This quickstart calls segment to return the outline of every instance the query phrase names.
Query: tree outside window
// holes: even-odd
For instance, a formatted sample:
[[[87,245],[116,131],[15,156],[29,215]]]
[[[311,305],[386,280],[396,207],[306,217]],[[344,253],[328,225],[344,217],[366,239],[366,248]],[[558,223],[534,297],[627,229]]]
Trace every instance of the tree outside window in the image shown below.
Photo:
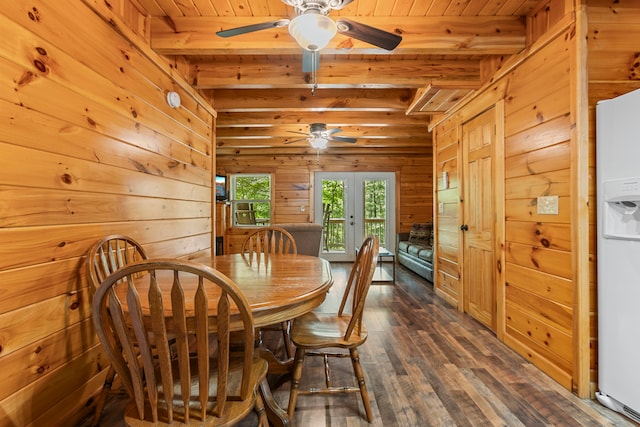
[[[271,217],[271,176],[268,174],[233,174],[231,177],[231,199],[234,221],[234,225],[242,226],[269,225]]]

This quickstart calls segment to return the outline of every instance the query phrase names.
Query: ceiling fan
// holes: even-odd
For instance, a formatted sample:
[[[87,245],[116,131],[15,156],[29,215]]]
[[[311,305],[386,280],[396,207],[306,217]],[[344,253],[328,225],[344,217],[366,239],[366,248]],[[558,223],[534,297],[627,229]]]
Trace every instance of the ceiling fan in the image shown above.
[[[403,38],[399,35],[347,19],[341,18],[335,21],[327,16],[332,10],[340,10],[349,4],[354,0],[281,0],[286,4],[295,8],[296,16],[292,19],[283,19],[224,30],[215,33],[221,37],[229,37],[272,28],[278,28],[288,26],[289,32],[303,49],[314,53],[325,47],[337,32],[387,50],[393,50]]]
[[[304,135],[306,137],[284,142],[287,144],[293,143],[305,140],[309,141],[310,145],[317,150],[325,149],[330,141],[338,142],[355,143],[358,139],[347,137],[333,136],[342,130],[338,128],[327,129],[326,124],[322,123],[310,123],[310,133],[291,131],[288,132]]]

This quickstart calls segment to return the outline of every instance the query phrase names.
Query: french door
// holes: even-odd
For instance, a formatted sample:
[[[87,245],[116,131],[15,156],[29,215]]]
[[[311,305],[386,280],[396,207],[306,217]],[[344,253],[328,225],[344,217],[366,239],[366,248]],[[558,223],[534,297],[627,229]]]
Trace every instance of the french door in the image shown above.
[[[314,181],[315,222],[323,225],[324,229],[322,257],[330,261],[353,261],[355,257],[355,250],[363,241],[365,237],[371,234],[378,236],[381,246],[393,251],[395,250],[395,183],[395,172],[358,172],[354,173],[330,172],[316,172]]]

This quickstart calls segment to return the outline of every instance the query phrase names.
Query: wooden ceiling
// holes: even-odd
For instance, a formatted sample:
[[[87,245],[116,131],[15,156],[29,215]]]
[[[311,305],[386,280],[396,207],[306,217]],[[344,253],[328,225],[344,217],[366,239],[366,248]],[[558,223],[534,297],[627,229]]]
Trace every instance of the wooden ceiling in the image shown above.
[[[301,136],[290,132],[307,132],[309,123],[320,122],[343,130],[338,135],[358,138],[357,144],[331,143],[327,151],[337,153],[369,148],[381,153],[410,153],[430,151],[431,143],[428,126],[434,115],[442,114],[481,85],[497,64],[525,48],[525,17],[536,10],[539,0],[355,0],[340,10],[333,10],[329,15],[332,19],[345,18],[401,35],[404,39],[391,53],[338,33],[321,53],[319,68],[316,75],[317,89],[312,93],[313,75],[302,70],[302,50],[285,28],[274,28],[228,38],[216,37],[216,31],[296,16],[293,8],[278,0],[136,0],[151,18],[150,37],[152,48],[186,71],[193,86],[211,98],[217,113],[217,155],[249,154],[306,153],[315,152],[306,141],[285,144]]]

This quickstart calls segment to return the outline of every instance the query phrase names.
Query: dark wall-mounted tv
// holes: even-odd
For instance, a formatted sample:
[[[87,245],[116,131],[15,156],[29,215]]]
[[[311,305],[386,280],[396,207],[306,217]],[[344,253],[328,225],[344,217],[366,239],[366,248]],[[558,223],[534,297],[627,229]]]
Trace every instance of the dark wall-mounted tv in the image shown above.
[[[224,201],[228,200],[228,193],[227,180],[226,176],[222,175],[216,175],[215,181],[216,199],[218,201]]]

